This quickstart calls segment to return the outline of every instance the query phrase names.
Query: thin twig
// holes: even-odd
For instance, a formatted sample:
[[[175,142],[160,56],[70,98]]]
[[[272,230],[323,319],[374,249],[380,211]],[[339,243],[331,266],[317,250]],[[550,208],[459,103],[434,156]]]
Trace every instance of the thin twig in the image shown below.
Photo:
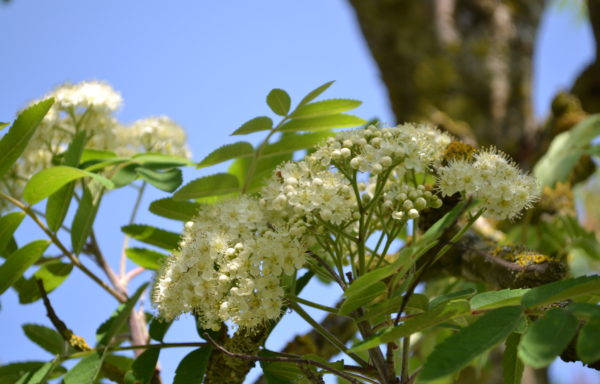
[[[137,267],[127,273],[123,279],[123,286],[127,286],[132,279],[136,277],[147,270],[143,267]]]
[[[279,357],[257,356],[231,352],[226,349],[213,340],[208,333],[204,333],[203,336],[211,345],[226,355],[230,357],[246,360],[276,362],[283,362],[299,364],[310,365],[321,368],[338,376],[342,377],[352,383],[357,384],[362,384],[353,377],[342,371],[338,370],[320,362],[306,359],[285,357]],[[361,379],[373,382],[366,378],[361,377]]]
[[[346,285],[342,280],[339,275],[337,275],[330,265],[325,262],[322,258],[310,250],[305,252],[312,257],[324,268],[325,268],[343,290],[346,290],[347,286]]]

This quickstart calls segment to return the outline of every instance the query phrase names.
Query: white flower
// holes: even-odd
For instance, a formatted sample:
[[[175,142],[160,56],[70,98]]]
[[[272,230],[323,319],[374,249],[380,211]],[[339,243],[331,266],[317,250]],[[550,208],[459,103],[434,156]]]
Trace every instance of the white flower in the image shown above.
[[[124,153],[149,152],[156,152],[168,155],[180,156],[189,159],[191,158],[191,153],[187,145],[186,135],[184,129],[168,117],[164,116],[143,119],[136,122],[128,128],[120,131],[120,145],[124,148],[120,151]]]

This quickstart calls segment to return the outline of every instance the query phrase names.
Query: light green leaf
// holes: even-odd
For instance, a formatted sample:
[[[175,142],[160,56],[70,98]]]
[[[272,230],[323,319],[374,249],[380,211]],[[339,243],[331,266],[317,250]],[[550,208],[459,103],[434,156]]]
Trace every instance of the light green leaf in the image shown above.
[[[0,267],[0,294],[2,294],[22,276],[24,272],[40,258],[48,247],[50,242],[46,240],[38,240],[29,243],[13,252]]]
[[[0,130],[2,130],[10,125],[10,123],[4,122],[0,122]]]
[[[548,311],[539,319],[530,326],[527,332],[524,336],[519,346],[519,356],[524,363],[534,368],[541,368],[548,365],[564,350],[575,335],[577,331],[578,323],[577,319],[570,313],[562,309],[555,308]]]
[[[576,278],[559,281],[551,283],[530,289],[522,298],[522,305],[526,307],[530,307],[554,303],[555,302],[573,298],[582,295],[598,292],[600,292],[600,276],[582,276]]]
[[[139,166],[138,164],[129,164],[119,168],[112,177],[111,180],[114,184],[116,188],[120,188],[130,184],[136,180],[139,176],[136,170]]]
[[[593,363],[600,360],[600,345],[597,340],[600,340],[600,316],[594,316],[580,330],[576,346],[577,356],[585,363]]]
[[[289,111],[291,104],[291,99],[287,92],[281,89],[276,88],[270,91],[266,99],[268,105],[274,113],[282,116],[286,116]]]
[[[329,137],[335,136],[335,133],[330,131],[326,131],[322,132],[308,133],[305,134],[287,133],[281,137],[279,141],[266,145],[261,154],[261,159],[276,156],[288,154],[298,151],[312,148],[319,144]]]
[[[334,81],[330,81],[318,87],[307,94],[300,102],[298,106],[302,106],[310,102],[319,96],[326,90],[334,83]]]
[[[260,131],[269,130],[273,129],[273,122],[271,118],[265,116],[262,116],[251,119],[244,124],[230,135],[244,135]]]
[[[375,303],[366,307],[366,311],[365,315],[358,319],[359,322],[364,320],[375,321],[379,320],[383,321],[389,319],[389,315],[397,313],[403,301],[403,296],[395,296],[391,298],[378,303]],[[428,310],[429,304],[427,296],[420,294],[412,294],[406,306],[407,311],[408,310],[424,312]],[[383,317],[387,317],[384,320]]]
[[[344,296],[349,297],[375,284],[380,283],[384,279],[393,273],[394,273],[394,269],[390,266],[386,266],[370,271],[354,280],[350,285],[344,292]]]
[[[407,319],[400,325],[387,328],[372,337],[357,344],[350,349],[350,352],[360,352],[412,334],[427,329],[451,319],[456,316],[469,311],[469,303],[465,300],[457,300],[444,305],[440,305],[424,313],[411,318]]]
[[[197,199],[202,197],[222,195],[231,193],[238,192],[240,188],[237,177],[228,173],[220,173],[196,179],[185,185],[174,194],[173,198],[177,200]]]
[[[82,359],[70,370],[67,373],[64,377],[64,384],[91,384],[95,383],[103,362],[103,356],[98,352],[93,352],[93,353]]]
[[[513,333],[507,338],[503,358],[503,379],[504,384],[521,384],[521,380],[524,368],[524,364],[519,358],[517,353],[521,335],[517,333]]]
[[[154,227],[147,225],[133,224],[121,227],[122,232],[136,240],[162,248],[168,250],[174,249],[178,247],[179,239],[179,234]]]
[[[361,101],[349,99],[330,99],[304,105],[297,108],[292,115],[293,118],[307,118],[334,114],[354,109],[361,105]]]
[[[364,289],[351,291],[351,294],[344,293],[347,297],[342,303],[338,311],[338,315],[348,315],[360,307],[371,302],[386,292],[386,286],[382,281],[377,281],[372,284],[366,285]]]
[[[194,165],[191,161],[183,157],[178,156],[166,155],[158,153],[143,153],[141,154],[137,154],[131,157],[138,164],[143,165],[147,168],[160,169],[171,168],[176,167]]]
[[[471,360],[495,346],[510,335],[520,322],[522,311],[520,307],[513,306],[495,309],[483,315],[473,323],[447,338],[435,347],[434,351],[428,357],[419,376],[419,380],[428,381],[437,379],[455,372],[466,366]]]
[[[600,135],[600,114],[595,114],[590,116],[576,125],[568,131],[560,134],[555,137],[545,155],[539,160],[534,168],[534,174],[539,181],[544,185],[552,186],[557,182],[567,180],[573,168],[590,146],[591,140]]]
[[[13,165],[22,154],[35,131],[41,121],[53,104],[55,99],[49,98],[35,104],[21,112],[8,131],[0,140],[0,177],[2,177]]]
[[[178,201],[171,198],[157,200],[152,202],[149,207],[149,211],[159,216],[185,222],[190,221],[195,216],[202,205],[194,202],[184,201]]]
[[[331,129],[338,128],[353,127],[365,124],[367,121],[356,116],[347,114],[336,114],[316,117],[312,118],[293,119],[283,125],[279,130],[283,132],[308,131]]]
[[[24,191],[24,198],[28,203],[32,205],[42,200],[51,195],[70,182],[85,177],[91,177],[99,182],[108,189],[114,188],[113,182],[100,175],[69,166],[57,166],[50,168],[44,169],[33,176],[26,185]]]
[[[160,352],[160,348],[151,348],[146,350],[136,358],[131,367],[131,370],[126,373],[125,380],[125,384],[149,384],[153,376]]]
[[[182,172],[179,168],[174,168],[163,171],[157,171],[140,166],[135,169],[136,173],[140,175],[142,179],[159,189],[168,192],[173,192],[183,183]]]
[[[4,251],[11,240],[14,233],[19,226],[23,220],[25,216],[25,212],[12,212],[0,218],[0,252]]]
[[[97,188],[90,184],[89,186],[84,188],[84,191],[71,225],[71,240],[73,252],[78,255],[83,248],[92,229],[93,224],[98,211],[103,192],[101,187]]]
[[[109,151],[95,149],[89,148],[85,148],[82,153],[80,160],[81,164],[96,160],[104,160],[113,158],[117,158],[116,153]]]
[[[38,286],[36,280],[41,280],[47,293],[51,292],[62,284],[69,275],[73,268],[72,263],[63,263],[59,261],[44,262],[30,279],[19,279],[13,286],[18,293],[20,304],[27,304],[35,302],[41,298]]]
[[[505,306],[519,305],[521,301],[522,296],[530,290],[528,289],[503,289],[505,290],[481,292],[470,299],[472,309],[476,310],[485,309],[490,309]]]
[[[52,329],[42,325],[34,324],[23,324],[22,327],[25,334],[30,340],[45,350],[54,355],[62,354],[65,349],[65,341],[59,333]]]
[[[154,251],[149,249],[141,248],[128,248],[124,251],[129,259],[138,265],[147,269],[156,270],[160,269],[161,266],[168,256],[162,253]]]
[[[466,289],[441,295],[431,300],[429,304],[430,308],[433,308],[437,306],[445,303],[449,301],[458,299],[463,298],[467,298],[473,295],[477,291],[473,288],[468,288]]]
[[[201,384],[203,380],[211,352],[211,347],[205,346],[191,352],[184,357],[179,364],[176,370],[173,384]]]
[[[254,155],[254,148],[250,143],[242,141],[222,146],[212,152],[207,156],[199,163],[198,162],[197,168],[202,168],[210,166],[224,162],[235,158],[248,157]]]
[[[593,317],[597,317],[600,318],[600,306],[596,304],[578,302],[574,302],[569,304],[568,309],[579,318],[586,320],[588,320]]]

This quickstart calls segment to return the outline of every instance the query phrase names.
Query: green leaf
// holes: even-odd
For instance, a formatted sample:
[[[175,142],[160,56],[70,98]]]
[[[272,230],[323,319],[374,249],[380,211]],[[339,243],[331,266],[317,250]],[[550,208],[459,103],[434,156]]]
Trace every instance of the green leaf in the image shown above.
[[[458,299],[463,298],[467,298],[473,295],[477,291],[473,288],[468,288],[466,289],[441,295],[433,299],[429,304],[430,308],[433,308],[437,306],[445,303],[449,301]]]
[[[162,248],[168,250],[174,249],[178,247],[179,239],[179,234],[154,227],[148,225],[132,224],[121,227],[122,232],[136,240]]]
[[[113,158],[117,158],[116,153],[110,151],[94,149],[90,148],[85,148],[82,153],[80,160],[81,164],[92,161],[99,160],[104,160]]]
[[[78,255],[83,248],[92,229],[93,224],[98,211],[103,192],[102,187],[98,188],[90,184],[84,188],[83,194],[72,222],[71,229],[71,240],[73,252]]]
[[[26,362],[22,362],[12,363],[0,366],[0,384],[13,384],[17,382],[20,378],[29,373],[33,376],[34,372],[35,372],[43,367],[48,363],[40,361],[28,361]],[[52,378],[55,378],[67,371],[62,367],[58,367],[53,375],[49,376]]]
[[[168,256],[162,253],[147,249],[143,248],[128,248],[124,251],[129,259],[138,265],[147,269],[156,270],[160,269],[161,266]]]
[[[99,182],[108,189],[114,189],[113,182],[100,175],[82,170],[77,168],[66,166],[57,166],[50,168],[44,169],[33,176],[26,185],[24,191],[24,198],[28,203],[32,205],[42,200],[51,195],[70,182],[85,177],[91,177]]]
[[[24,151],[28,143],[35,131],[41,121],[53,104],[55,99],[49,98],[35,104],[21,112],[8,131],[0,140],[0,177],[2,177],[14,164]]]
[[[322,132],[308,133],[305,134],[287,133],[281,137],[279,141],[266,145],[261,154],[261,159],[292,153],[298,151],[312,148],[319,144],[329,137],[335,136],[335,132],[327,131]]]
[[[131,370],[126,373],[125,380],[125,384],[146,384],[150,382],[154,374],[160,352],[160,348],[151,348],[146,350],[136,358],[131,367]]]
[[[274,113],[282,116],[286,116],[289,111],[291,104],[291,99],[287,92],[281,89],[273,89],[268,93],[266,100],[268,105]]]
[[[380,282],[394,272],[394,269],[390,266],[386,266],[370,271],[354,280],[350,285],[344,292],[344,296],[349,297],[356,294],[357,292],[362,291],[367,288]]]
[[[383,282],[379,281],[365,287],[365,288],[361,290],[357,290],[353,291],[351,295],[345,294],[347,295],[347,299],[343,301],[338,311],[338,315],[348,315],[353,312],[360,307],[374,300],[386,292],[386,286]]]
[[[271,130],[273,127],[273,122],[271,118],[265,116],[262,116],[251,119],[244,124],[230,135],[243,135],[266,130]]]
[[[51,292],[62,284],[69,275],[73,268],[72,263],[63,263],[59,261],[44,262],[30,279],[19,279],[13,286],[16,290],[18,292],[20,304],[29,304],[41,299],[41,297],[36,280],[41,280],[47,293]]]
[[[537,163],[534,168],[534,173],[537,179],[544,185],[553,186],[556,182],[568,180],[572,170],[580,159],[590,146],[590,143],[595,137],[600,136],[600,114],[596,114],[590,116],[576,125],[568,131],[557,135],[553,140],[548,150],[545,154]]]
[[[95,383],[103,362],[103,356],[98,352],[93,352],[93,353],[82,359],[70,370],[67,373],[64,377],[64,384],[91,384]]]
[[[168,330],[172,324],[173,321],[166,321],[162,319],[157,317],[153,317],[150,323],[149,328],[149,335],[152,339],[160,342],[163,341],[165,335]]]
[[[0,294],[2,294],[22,276],[24,272],[40,258],[48,247],[50,242],[46,240],[38,240],[29,243],[21,248],[12,253],[0,267]]]
[[[598,342],[600,339],[600,316],[594,316],[580,330],[576,346],[577,355],[583,362],[589,364],[600,360],[600,346]]]
[[[10,123],[4,122],[0,122],[0,130],[2,130],[10,125]]]
[[[454,317],[469,311],[469,303],[465,300],[457,300],[444,305],[440,305],[424,313],[405,320],[401,325],[389,327],[378,333],[376,335],[357,344],[350,349],[350,352],[358,352],[366,350],[388,342],[393,341],[398,339],[429,328],[449,320]]]
[[[25,216],[25,212],[12,212],[0,218],[0,252],[3,252],[7,247],[11,241],[13,235],[23,220]]]
[[[118,332],[125,324],[130,315],[132,310],[146,288],[149,283],[144,283],[139,287],[133,295],[129,298],[125,304],[120,306],[117,310],[115,316],[111,319],[109,328],[102,336],[98,342],[98,346],[109,346],[113,338]]]
[[[222,195],[238,192],[240,188],[237,177],[228,173],[219,173],[216,174],[196,179],[185,185],[174,194],[173,198],[177,200],[197,199],[202,197]]]
[[[364,320],[375,321],[381,318],[382,321],[389,319],[389,315],[397,313],[403,300],[403,296],[395,296],[384,301],[367,306],[365,315],[358,319],[359,322]],[[427,296],[420,294],[412,294],[406,306],[406,309],[415,311],[424,312],[429,309],[429,302]]]
[[[191,352],[184,357],[179,364],[176,370],[173,384],[201,384],[203,380],[211,352],[211,347],[205,346]]]
[[[185,222],[190,221],[195,216],[202,205],[194,202],[184,201],[178,201],[171,198],[157,200],[152,202],[149,207],[149,211],[159,216]]]
[[[520,307],[513,306],[495,309],[483,315],[473,323],[447,338],[435,347],[434,351],[428,357],[419,376],[419,380],[428,381],[437,379],[455,372],[466,366],[472,359],[485,352],[509,336],[519,323],[523,312]]]
[[[260,361],[260,364],[263,371],[263,374],[266,380],[267,384],[303,384],[307,383],[303,373],[300,370],[295,364],[291,363]],[[275,357],[279,356],[278,354],[267,350],[263,350],[259,352],[259,356]]]
[[[600,317],[600,306],[595,304],[577,302],[569,303],[568,309],[573,313],[579,318],[584,318],[582,319],[588,320],[593,317]]]
[[[173,192],[182,184],[183,180],[182,176],[182,172],[179,168],[174,168],[161,172],[146,168],[142,167],[137,167],[135,170],[141,177],[144,180],[155,187],[166,192]]]
[[[530,307],[548,304],[576,297],[580,295],[588,294],[600,291],[600,276],[582,276],[576,278],[554,282],[530,289],[523,297],[522,301],[522,305],[526,307]]]
[[[577,319],[570,313],[562,309],[555,308],[548,311],[539,319],[530,326],[527,332],[524,336],[519,346],[519,356],[524,363],[534,368],[541,368],[548,365],[564,350],[575,335],[577,331],[578,323]]]
[[[42,325],[34,324],[23,324],[22,327],[25,334],[30,340],[45,350],[54,355],[62,354],[65,349],[65,342],[61,335],[53,329],[47,327]]]
[[[116,188],[120,188],[124,186],[128,185],[135,181],[138,177],[138,173],[136,172],[136,168],[141,167],[137,164],[129,164],[120,168],[119,168],[117,172],[112,176],[111,180],[114,184]]]
[[[334,114],[354,109],[361,105],[361,101],[349,99],[330,99],[304,105],[297,108],[292,115],[293,118],[307,118]]]
[[[138,164],[143,165],[147,168],[159,169],[163,169],[176,167],[194,165],[191,161],[183,157],[178,156],[166,155],[158,153],[144,153],[140,154],[132,155],[132,159]]]
[[[283,125],[279,130],[283,132],[308,131],[331,129],[338,128],[353,127],[365,124],[367,121],[358,117],[353,115],[344,114],[336,114],[309,118],[297,119],[293,119]]]
[[[53,232],[57,232],[63,223],[69,208],[75,187],[75,183],[71,182],[57,190],[56,192],[49,196],[46,205],[46,220],[49,229]]]
[[[485,309],[490,309],[505,306],[519,305],[521,301],[522,296],[530,290],[528,289],[503,289],[505,290],[481,292],[470,299],[472,309],[476,310]]]
[[[298,106],[299,107],[304,105],[310,102],[319,96],[326,90],[334,83],[334,81],[330,81],[318,87],[312,91],[307,94],[300,102]]]
[[[513,333],[507,338],[503,358],[503,384],[521,384],[521,380],[524,368],[524,364],[519,358],[517,353],[521,335],[517,333]]]
[[[20,377],[18,381],[15,382],[15,384],[44,384],[48,382],[48,380],[53,378],[58,377],[63,374],[66,370],[59,365],[61,361],[60,356],[57,355],[52,361],[46,363],[36,370],[37,371],[30,372]]]
[[[212,152],[207,156],[199,163],[198,162],[197,168],[202,168],[210,166],[224,162],[235,158],[248,157],[254,155],[254,148],[250,143],[246,142],[238,142],[222,146]]]

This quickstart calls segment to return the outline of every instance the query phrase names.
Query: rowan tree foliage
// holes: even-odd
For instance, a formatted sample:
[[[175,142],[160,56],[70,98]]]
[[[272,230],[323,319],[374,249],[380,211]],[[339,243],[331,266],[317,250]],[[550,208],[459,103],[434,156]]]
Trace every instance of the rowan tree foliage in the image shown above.
[[[258,145],[242,140],[227,144],[193,162],[182,128],[167,117],[151,117],[127,126],[114,117],[122,96],[108,84],[94,81],[62,85],[18,113],[15,122],[0,124],[5,133],[0,140],[0,294],[15,289],[22,304],[42,302],[53,328],[31,323],[22,326],[29,339],[55,356],[48,361],[17,362],[0,367],[0,382],[41,383],[53,380],[70,384],[105,382],[160,383],[159,357],[163,348],[196,347],[178,364],[175,383],[243,383],[251,367],[258,363],[263,371],[258,383],[322,383],[326,374],[343,383],[545,383],[545,368],[558,357],[600,369],[600,294],[598,223],[596,162],[600,152],[593,140],[600,135],[597,84],[598,60],[584,71],[571,92],[558,94],[552,104],[552,115],[540,125],[530,112],[532,42],[545,1],[426,1],[350,1],[385,82],[399,125],[389,126],[348,113],[362,103],[355,99],[326,99],[330,81],[297,99],[281,88],[269,91],[264,111],[232,131],[232,136],[263,135]],[[79,269],[116,301],[112,317],[98,320],[97,340],[84,340],[54,310],[52,292],[68,278],[73,269]],[[107,259],[93,229],[104,196],[119,188],[136,188],[139,198],[129,202],[131,222],[121,228],[125,240],[120,260]],[[281,352],[265,349],[265,342],[286,311],[294,311],[313,328],[308,334],[296,336]],[[136,221],[139,202],[147,187],[169,192],[170,196],[150,203],[149,212],[180,223],[181,232],[174,232]],[[302,291],[312,279],[334,287],[340,299],[335,307],[307,299]],[[196,318],[198,332],[185,342],[169,342],[167,329],[183,315]],[[42,229],[43,238],[19,245],[13,236],[25,219]],[[228,171],[183,181],[182,170],[211,167],[229,161]],[[598,42],[600,2],[589,0],[587,6]],[[148,269],[156,273],[132,292],[132,280]],[[147,313],[137,305],[145,291],[151,295],[154,308]],[[323,312],[324,319],[319,321],[305,311],[308,306]],[[70,370],[63,368],[67,360],[78,361]],[[584,209],[576,209],[575,190]],[[138,265],[127,271],[127,259]],[[129,238],[144,246],[129,246]]]

